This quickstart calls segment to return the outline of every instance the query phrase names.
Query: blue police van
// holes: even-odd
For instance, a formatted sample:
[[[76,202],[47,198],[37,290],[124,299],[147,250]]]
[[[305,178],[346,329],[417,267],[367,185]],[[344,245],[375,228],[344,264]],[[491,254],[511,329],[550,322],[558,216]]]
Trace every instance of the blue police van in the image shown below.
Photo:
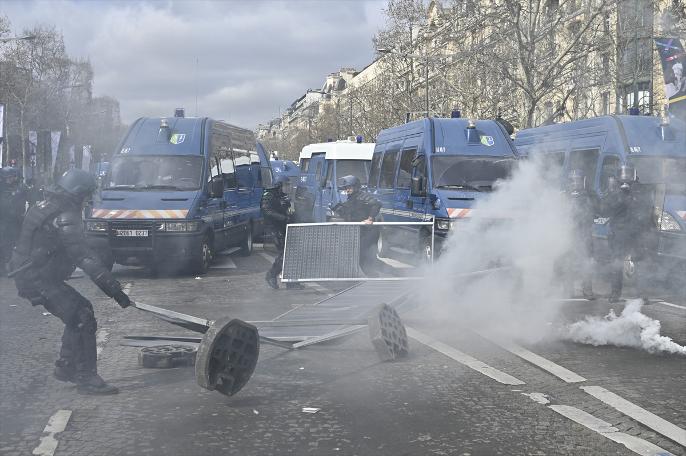
[[[232,246],[239,246],[243,254],[250,255],[254,238],[263,232],[263,220],[260,210],[260,200],[264,187],[271,185],[272,174],[265,150],[255,139],[252,132],[212,118],[139,118],[131,127],[113,156],[101,190],[86,219],[86,230],[89,242],[102,256],[106,263],[143,264],[154,269],[163,264],[186,265],[198,274],[207,271],[214,254]]]
[[[378,254],[385,257],[390,247],[433,257],[433,247],[438,253],[450,230],[459,229],[459,224],[468,221],[473,214],[472,209],[478,200],[492,190],[495,182],[509,177],[518,157],[509,135],[501,123],[495,120],[469,120],[461,118],[425,118],[381,131],[378,136],[372,159],[368,190],[383,203],[381,214],[385,222],[413,222],[434,220],[434,243],[431,238],[431,230],[419,225],[390,229],[386,227],[379,238]]]
[[[515,144],[520,152],[527,155],[542,154],[548,168],[563,178],[572,170],[581,170],[588,180],[592,189],[601,198],[607,194],[610,177],[615,176],[622,163],[635,166],[638,178],[638,191],[649,191],[654,202],[655,240],[653,254],[669,263],[675,262],[684,263],[686,259],[686,124],[676,119],[643,116],[613,115],[523,130],[517,134]],[[600,217],[595,220],[593,230],[595,256],[604,254],[609,233],[607,218]]]
[[[374,149],[374,143],[364,143],[360,136],[353,140],[342,140],[308,145],[303,148],[300,155],[300,174],[295,193],[294,205],[296,214],[296,220],[303,223],[324,222],[329,220],[334,216],[330,208],[346,200],[346,195],[341,193],[337,187],[339,178],[348,175],[353,175],[359,178],[363,188],[368,183],[371,159]]]

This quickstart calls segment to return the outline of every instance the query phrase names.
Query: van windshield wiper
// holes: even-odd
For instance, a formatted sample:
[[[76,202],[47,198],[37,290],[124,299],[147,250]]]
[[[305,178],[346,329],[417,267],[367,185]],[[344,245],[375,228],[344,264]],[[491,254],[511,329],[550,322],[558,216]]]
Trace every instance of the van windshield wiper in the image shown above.
[[[468,184],[448,184],[444,185],[438,185],[437,188],[446,188],[457,189],[481,192],[481,191],[478,187],[472,186]]]
[[[176,186],[172,185],[146,185],[142,186],[139,186],[135,188],[142,189],[161,189],[178,190],[182,190],[182,189]]]

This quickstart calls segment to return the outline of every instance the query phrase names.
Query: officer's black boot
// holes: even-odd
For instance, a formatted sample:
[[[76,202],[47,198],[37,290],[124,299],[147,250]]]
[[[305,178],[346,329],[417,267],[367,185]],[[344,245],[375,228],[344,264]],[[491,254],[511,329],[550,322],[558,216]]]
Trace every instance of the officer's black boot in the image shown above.
[[[109,395],[116,394],[120,391],[116,387],[107,383],[95,372],[80,372],[75,375],[74,380],[77,385],[77,390],[80,394],[95,395]]]
[[[75,372],[75,367],[65,359],[58,359],[55,363],[56,366],[53,372],[53,376],[58,380],[64,382],[74,382]]]

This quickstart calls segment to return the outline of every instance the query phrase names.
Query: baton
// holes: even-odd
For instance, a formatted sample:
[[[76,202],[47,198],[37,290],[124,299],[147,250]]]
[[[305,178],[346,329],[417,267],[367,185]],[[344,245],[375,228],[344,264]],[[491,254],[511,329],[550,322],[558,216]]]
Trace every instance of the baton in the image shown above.
[[[17,269],[10,272],[7,275],[8,278],[12,278],[18,274],[28,269],[33,265],[33,261],[29,259],[29,261],[25,263]]]

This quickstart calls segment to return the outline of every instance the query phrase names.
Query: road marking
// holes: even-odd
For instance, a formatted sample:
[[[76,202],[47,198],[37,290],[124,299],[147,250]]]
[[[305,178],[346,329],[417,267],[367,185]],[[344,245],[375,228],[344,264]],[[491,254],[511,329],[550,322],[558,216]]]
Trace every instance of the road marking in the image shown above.
[[[598,386],[581,386],[580,388],[596,398],[637,421],[685,447],[686,447],[686,430],[683,429],[652,413],[606,389]]]
[[[240,247],[231,247],[217,253],[217,256],[225,256],[230,255],[240,250]]]
[[[571,420],[615,442],[623,445],[630,450],[639,455],[673,456],[671,453],[643,439],[627,434],[621,432],[610,424],[580,409],[571,406],[563,405],[550,405],[549,408]]]
[[[125,292],[123,293],[129,294],[131,289],[133,285],[133,283],[126,283],[122,289]]]
[[[221,256],[214,262],[210,265],[210,269],[236,269],[237,267],[234,261],[228,256]]]
[[[259,255],[264,258],[269,262],[272,263],[275,261],[276,257],[268,253],[264,252],[258,252],[258,256]]]
[[[480,332],[476,332],[482,337],[490,341],[515,355],[544,370],[568,383],[584,382],[587,379],[563,367],[512,342],[501,341]]]
[[[661,304],[667,306],[684,310],[686,310],[686,306],[684,306],[667,302],[663,301],[658,301],[657,304]]]
[[[59,441],[55,438],[55,434],[62,432],[65,430],[71,416],[72,412],[71,410],[58,410],[49,420],[43,431],[45,435],[41,437],[39,445],[32,451],[32,455],[43,456],[52,456],[55,452],[59,443]]]
[[[406,327],[408,336],[424,344],[466,366],[503,384],[512,385],[522,385],[526,383],[508,374],[494,368],[454,348],[434,339],[429,336],[410,327]]]
[[[109,331],[102,329],[96,330],[96,358],[99,360],[105,344],[106,344],[109,338]]]
[[[534,392],[532,393],[523,393],[523,392],[519,394],[521,394],[528,397],[534,401],[540,404],[545,405],[549,404],[550,402],[547,395],[543,393]]]
[[[304,285],[313,289],[318,292],[327,296],[333,296],[335,293],[332,292],[326,288],[317,283],[313,282],[308,282],[303,284]]]

